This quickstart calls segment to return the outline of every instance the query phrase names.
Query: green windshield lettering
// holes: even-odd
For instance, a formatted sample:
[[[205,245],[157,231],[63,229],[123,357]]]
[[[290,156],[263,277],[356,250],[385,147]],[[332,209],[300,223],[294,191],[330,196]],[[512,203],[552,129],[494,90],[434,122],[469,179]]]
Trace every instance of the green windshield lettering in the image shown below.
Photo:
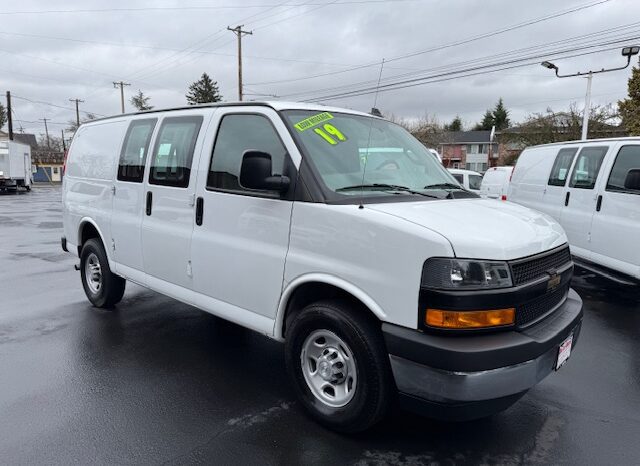
[[[324,112],[319,114],[312,116],[301,121],[294,125],[294,126],[300,133],[315,126],[319,124],[330,120],[334,118],[329,112]]]

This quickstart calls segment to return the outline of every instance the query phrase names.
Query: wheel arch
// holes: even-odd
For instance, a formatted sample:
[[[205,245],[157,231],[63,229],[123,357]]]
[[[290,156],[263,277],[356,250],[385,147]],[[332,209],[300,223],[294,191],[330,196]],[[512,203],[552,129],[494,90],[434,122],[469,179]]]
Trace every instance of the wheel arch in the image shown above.
[[[351,301],[371,317],[381,322],[386,320],[386,314],[373,298],[355,285],[337,277],[326,274],[313,273],[299,277],[290,282],[282,293],[274,326],[274,338],[281,341],[285,339],[287,321],[307,305],[320,299],[333,298],[343,298]]]
[[[79,240],[77,246],[78,252],[78,257],[80,257],[83,244],[88,240],[92,238],[97,238],[101,241],[107,255],[107,258],[111,261],[108,247],[103,234],[99,227],[91,218],[85,217],[79,222],[77,239]]]

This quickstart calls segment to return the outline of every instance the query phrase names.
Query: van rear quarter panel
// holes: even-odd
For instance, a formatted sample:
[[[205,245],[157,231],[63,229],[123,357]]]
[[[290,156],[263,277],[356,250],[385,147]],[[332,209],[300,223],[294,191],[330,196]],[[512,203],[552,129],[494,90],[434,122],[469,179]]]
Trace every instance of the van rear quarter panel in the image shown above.
[[[291,282],[302,283],[308,276],[315,280],[323,276],[334,282],[343,282],[345,291],[355,290],[370,299],[372,310],[381,320],[410,328],[416,328],[418,319],[418,298],[423,264],[426,259],[434,256],[453,257],[453,250],[449,242],[443,236],[428,229],[397,217],[367,208],[359,209],[357,205],[336,205],[296,202],[293,208],[289,249],[285,269],[285,296],[289,291],[288,286]]]
[[[74,137],[68,156],[63,191],[63,219],[65,235],[70,245],[79,245],[79,233],[80,223],[84,220],[92,221],[102,235],[108,257],[111,259],[110,235],[110,223],[112,208],[112,186],[118,162],[120,148],[128,122],[124,119],[117,119],[82,126]]]
[[[512,179],[509,187],[508,200],[545,213],[550,214],[552,213],[545,207],[544,194],[549,178],[550,173],[557,154],[561,147],[555,146],[546,147],[530,148],[524,150],[520,156],[514,170]]]

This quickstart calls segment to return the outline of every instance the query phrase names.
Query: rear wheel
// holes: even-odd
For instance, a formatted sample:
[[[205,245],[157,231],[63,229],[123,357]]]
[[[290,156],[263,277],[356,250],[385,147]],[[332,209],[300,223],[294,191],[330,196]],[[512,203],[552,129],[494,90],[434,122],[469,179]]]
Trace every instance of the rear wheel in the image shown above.
[[[325,426],[341,432],[357,432],[365,430],[381,420],[388,410],[393,390],[392,378],[387,355],[378,324],[346,301],[330,300],[309,305],[296,316],[288,329],[285,353],[288,371],[299,399],[310,415]]]
[[[111,308],[121,300],[124,294],[126,282],[124,279],[116,275],[111,272],[105,250],[101,242],[98,239],[92,238],[85,242],[82,248],[80,268],[82,282],[86,296],[93,305],[100,308]]]

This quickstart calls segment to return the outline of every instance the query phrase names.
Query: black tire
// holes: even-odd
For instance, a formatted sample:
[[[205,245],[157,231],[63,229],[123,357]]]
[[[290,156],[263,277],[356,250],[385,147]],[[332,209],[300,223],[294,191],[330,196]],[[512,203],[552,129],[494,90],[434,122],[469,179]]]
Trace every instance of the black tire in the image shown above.
[[[346,301],[338,300],[327,300],[312,304],[303,309],[293,320],[289,326],[286,334],[285,355],[287,370],[293,383],[296,394],[303,407],[314,419],[331,429],[346,433],[354,433],[366,430],[381,420],[386,414],[391,404],[394,386],[388,357],[380,328],[380,324]],[[329,406],[313,393],[303,374],[302,351],[307,338],[317,330],[328,330],[345,342],[353,356],[356,368],[357,380],[352,397],[344,406],[338,407]]]
[[[92,238],[85,242],[81,250],[80,267],[81,279],[85,293],[90,302],[96,307],[101,308],[111,308],[121,300],[125,292],[126,280],[112,273],[110,269],[106,253],[100,239]],[[96,290],[94,285],[90,285],[87,275],[87,262],[90,260],[99,264],[101,276],[101,282],[99,288]]]

